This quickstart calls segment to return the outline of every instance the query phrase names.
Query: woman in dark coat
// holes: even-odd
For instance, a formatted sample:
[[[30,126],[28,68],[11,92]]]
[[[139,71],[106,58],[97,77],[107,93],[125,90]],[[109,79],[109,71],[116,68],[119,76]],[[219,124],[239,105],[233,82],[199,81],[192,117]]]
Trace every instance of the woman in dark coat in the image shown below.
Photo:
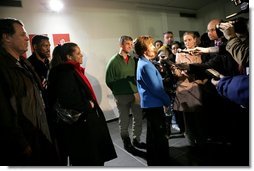
[[[116,158],[116,154],[108,129],[103,113],[97,102],[95,94],[91,85],[84,73],[84,68],[81,67],[83,55],[81,53],[80,49],[76,43],[66,43],[61,46],[60,45],[55,48],[51,65],[52,67],[49,74],[48,83],[48,91],[49,97],[50,115],[49,117],[51,129],[53,130],[59,148],[59,152],[64,165],[67,164],[67,157],[69,157],[70,165],[85,166],[95,166],[104,165],[104,162]]]

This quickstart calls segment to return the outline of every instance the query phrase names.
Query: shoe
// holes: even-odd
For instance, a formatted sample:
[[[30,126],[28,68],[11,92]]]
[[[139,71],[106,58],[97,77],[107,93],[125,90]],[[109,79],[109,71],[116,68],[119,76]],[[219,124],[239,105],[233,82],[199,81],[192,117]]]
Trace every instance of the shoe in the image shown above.
[[[133,139],[133,140],[132,144],[136,147],[142,149],[146,149],[147,148],[146,143],[142,142],[138,142],[137,139]]]
[[[130,153],[133,154],[135,154],[136,150],[134,146],[132,145],[127,145],[129,146],[124,146],[124,149]]]
[[[172,129],[177,130],[175,131],[180,132],[180,127],[179,129],[178,125],[174,124],[172,125]]]
[[[124,149],[130,153],[133,153],[131,154],[135,153],[136,150],[131,143],[130,138],[128,137],[124,137],[126,138],[123,138]]]

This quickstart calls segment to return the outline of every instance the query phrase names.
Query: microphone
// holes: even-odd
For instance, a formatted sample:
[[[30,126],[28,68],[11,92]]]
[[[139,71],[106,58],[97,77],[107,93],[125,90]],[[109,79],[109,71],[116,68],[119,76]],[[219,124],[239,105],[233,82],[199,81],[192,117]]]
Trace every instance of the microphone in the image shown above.
[[[182,49],[178,48],[177,51],[179,53],[189,53],[191,52],[185,49]]]

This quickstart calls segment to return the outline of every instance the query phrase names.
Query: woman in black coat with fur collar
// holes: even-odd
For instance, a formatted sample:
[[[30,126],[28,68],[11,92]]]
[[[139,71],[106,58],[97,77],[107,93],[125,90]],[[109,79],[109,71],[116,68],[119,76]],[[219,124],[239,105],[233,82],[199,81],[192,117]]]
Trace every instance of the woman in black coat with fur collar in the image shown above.
[[[83,166],[97,166],[104,165],[104,162],[108,161],[117,157],[108,129],[103,113],[97,102],[95,94],[91,85],[84,73],[84,68],[81,67],[83,54],[82,56],[80,49],[76,43],[66,43],[56,47],[53,53],[53,58],[51,64],[52,68],[49,73],[48,84],[49,105],[50,111],[49,121],[50,127],[58,144],[59,152],[63,165],[67,165],[67,158],[69,155],[70,165]]]

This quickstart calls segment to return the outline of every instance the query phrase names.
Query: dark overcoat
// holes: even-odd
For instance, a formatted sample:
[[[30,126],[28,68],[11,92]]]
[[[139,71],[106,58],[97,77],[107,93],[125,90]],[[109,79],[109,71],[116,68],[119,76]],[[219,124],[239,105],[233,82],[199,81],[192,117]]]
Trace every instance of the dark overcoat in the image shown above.
[[[73,65],[64,63],[66,64],[61,64],[51,69],[48,80],[48,95],[50,110],[50,117],[51,123],[54,134],[57,139],[60,151],[64,160],[69,156],[71,165],[87,166],[88,165],[100,165],[109,160],[116,158],[116,154],[108,129],[105,118],[101,109],[95,100],[92,100],[93,99],[90,91],[86,84],[75,70]],[[82,114],[77,121],[71,124],[66,123],[57,117],[55,106],[57,100],[64,109],[71,109],[82,113]],[[95,103],[95,107],[91,108],[89,101],[91,100]]]
[[[17,165],[50,165],[55,164],[50,153],[53,151],[53,147],[49,130],[45,111],[43,101],[40,94],[41,90],[40,81],[37,75],[28,61],[21,57],[19,61],[9,54],[2,48],[0,46],[0,138],[0,165],[6,165],[10,166]],[[23,153],[28,146],[30,146],[32,150],[32,154]]]

